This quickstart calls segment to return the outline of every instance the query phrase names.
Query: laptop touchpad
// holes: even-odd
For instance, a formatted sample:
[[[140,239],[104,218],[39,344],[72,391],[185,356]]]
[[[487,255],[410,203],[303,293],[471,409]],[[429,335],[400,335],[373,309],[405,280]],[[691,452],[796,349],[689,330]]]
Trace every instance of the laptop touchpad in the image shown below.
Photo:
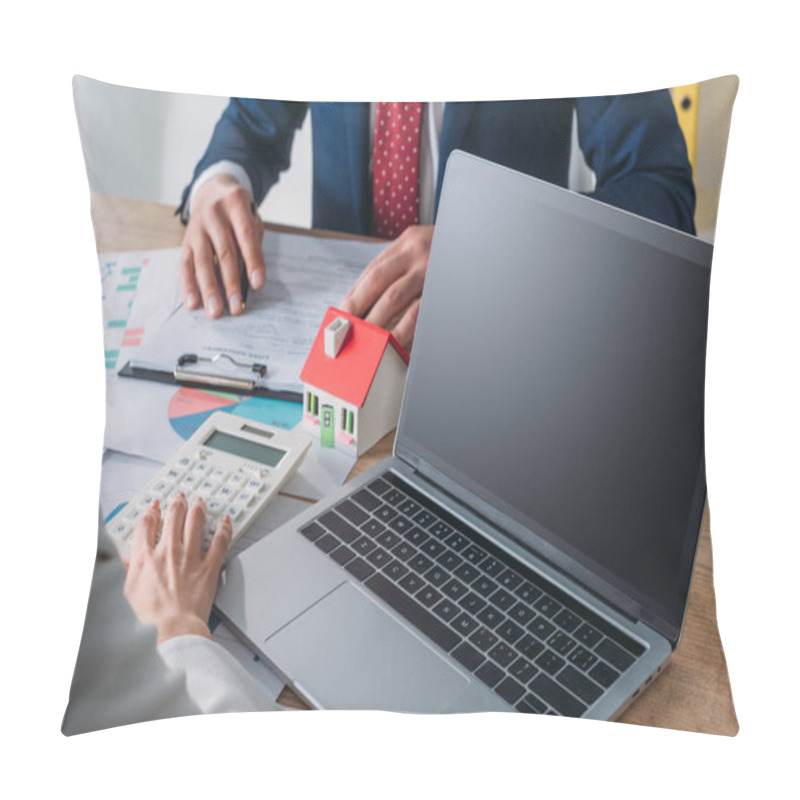
[[[297,688],[319,707],[331,709],[377,709],[393,711],[432,713],[449,707],[470,683],[414,633],[389,615],[358,587],[348,583],[336,589],[287,626],[268,639],[263,647],[265,654],[279,664],[284,672],[294,676]]]

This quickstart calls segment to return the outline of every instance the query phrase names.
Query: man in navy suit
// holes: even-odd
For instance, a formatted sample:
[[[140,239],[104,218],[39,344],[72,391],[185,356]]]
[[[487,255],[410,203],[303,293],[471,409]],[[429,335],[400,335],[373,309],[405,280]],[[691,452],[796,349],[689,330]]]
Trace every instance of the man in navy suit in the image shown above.
[[[412,342],[433,232],[433,223],[447,157],[455,147],[554,183],[567,186],[574,112],[580,148],[596,179],[592,197],[693,234],[694,190],[686,146],[667,90],[632,95],[570,99],[422,104],[419,223],[406,228],[367,268],[340,305],[342,309],[383,327],[393,324],[392,332],[404,346]],[[265,284],[266,270],[260,245],[263,228],[255,209],[289,163],[293,135],[311,111],[313,152],[312,224],[316,227],[360,234],[373,234],[371,162],[375,106],[368,103],[301,103],[233,98],[217,124],[210,143],[178,208],[187,226],[180,262],[184,302],[190,309],[204,305],[210,318],[221,316],[225,304],[233,315],[242,312],[237,246],[244,259],[251,287],[256,291]],[[214,262],[218,262],[222,288],[217,278]]]

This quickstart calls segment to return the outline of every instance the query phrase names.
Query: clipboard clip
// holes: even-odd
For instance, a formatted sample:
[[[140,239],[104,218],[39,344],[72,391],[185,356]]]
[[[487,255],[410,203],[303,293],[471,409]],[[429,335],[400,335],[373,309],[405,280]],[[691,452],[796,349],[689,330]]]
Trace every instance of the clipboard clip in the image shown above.
[[[250,392],[254,390],[259,382],[266,375],[267,369],[266,365],[257,363],[249,364],[239,362],[227,354],[221,353],[211,357],[200,356],[190,353],[179,356],[173,374],[176,381],[198,383],[213,386],[217,388],[227,388]],[[246,376],[237,377],[212,370],[207,372],[187,368],[204,362],[216,367],[223,358],[229,361],[233,366],[250,374]]]

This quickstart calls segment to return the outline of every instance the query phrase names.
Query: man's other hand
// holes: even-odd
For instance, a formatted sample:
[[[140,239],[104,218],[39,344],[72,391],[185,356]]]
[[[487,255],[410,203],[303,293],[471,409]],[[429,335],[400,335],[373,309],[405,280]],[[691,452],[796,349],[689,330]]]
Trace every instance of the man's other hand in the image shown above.
[[[342,310],[360,317],[383,328],[393,325],[391,332],[403,347],[408,348],[413,341],[433,234],[434,227],[415,225],[408,228],[369,264],[343,300],[341,306]]]

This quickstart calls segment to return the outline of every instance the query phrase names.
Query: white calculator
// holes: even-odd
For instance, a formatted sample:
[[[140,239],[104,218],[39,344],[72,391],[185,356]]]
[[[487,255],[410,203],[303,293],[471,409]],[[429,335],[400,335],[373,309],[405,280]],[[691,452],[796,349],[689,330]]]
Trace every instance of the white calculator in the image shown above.
[[[206,503],[207,513],[204,548],[208,546],[220,518],[226,514],[230,516],[233,529],[233,541],[240,537],[296,470],[312,441],[304,434],[291,432],[222,412],[215,412],[206,421],[122,511],[107,523],[106,529],[117,547],[123,562],[129,558],[133,529],[137,521],[157,499],[161,505],[163,518],[170,500],[179,492],[185,493],[190,506],[196,497],[202,496]]]

